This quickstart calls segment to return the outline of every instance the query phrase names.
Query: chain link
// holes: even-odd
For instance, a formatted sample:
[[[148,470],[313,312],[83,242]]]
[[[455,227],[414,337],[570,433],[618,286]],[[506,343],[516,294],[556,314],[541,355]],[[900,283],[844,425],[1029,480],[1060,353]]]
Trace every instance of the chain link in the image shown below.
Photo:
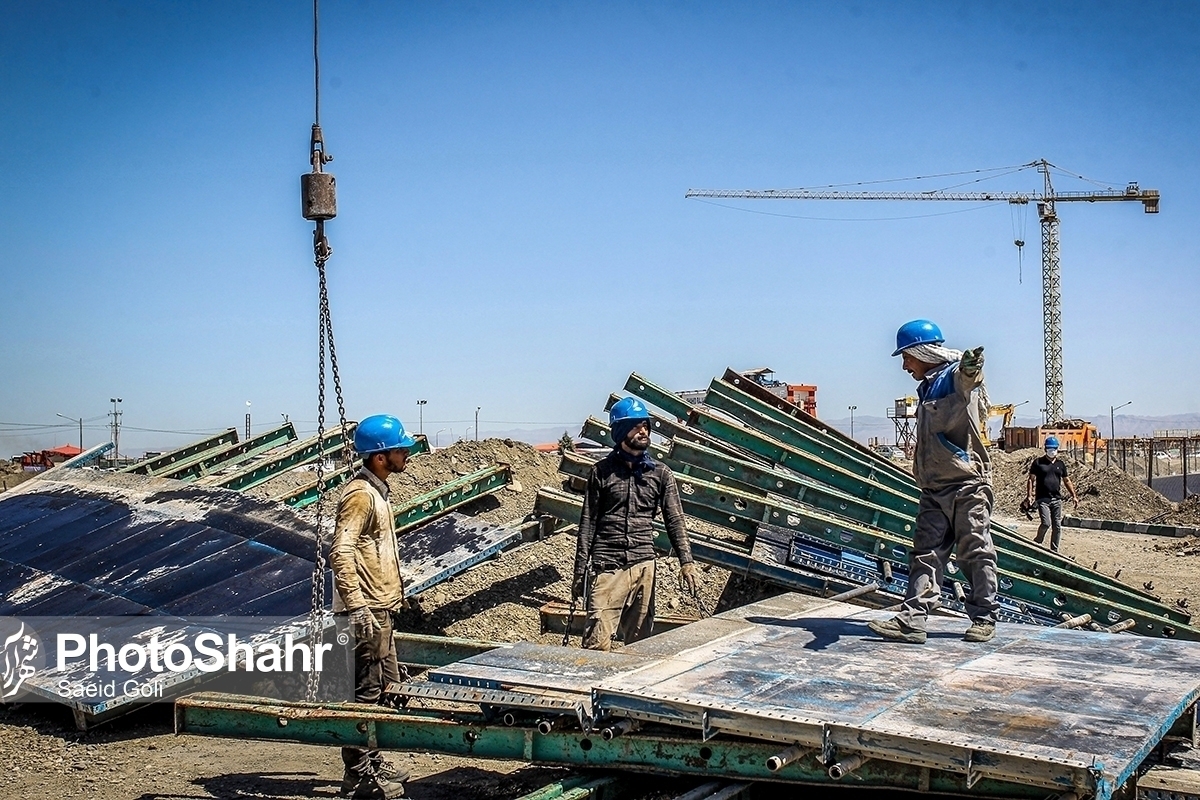
[[[343,466],[349,466],[352,452],[347,430],[344,401],[337,360],[327,288],[326,264],[333,251],[324,234],[323,221],[317,221],[314,233],[314,253],[319,285],[318,384],[318,418],[317,422],[318,454],[316,465],[316,482],[318,493],[315,516],[316,542],[310,613],[308,623],[310,644],[316,649],[322,645],[325,623],[325,581],[326,563],[324,541],[326,487],[323,442],[325,430],[326,370],[326,352],[327,346],[339,416],[339,426],[343,439]],[[306,700],[316,702],[319,693],[320,673],[314,669],[307,675]]]

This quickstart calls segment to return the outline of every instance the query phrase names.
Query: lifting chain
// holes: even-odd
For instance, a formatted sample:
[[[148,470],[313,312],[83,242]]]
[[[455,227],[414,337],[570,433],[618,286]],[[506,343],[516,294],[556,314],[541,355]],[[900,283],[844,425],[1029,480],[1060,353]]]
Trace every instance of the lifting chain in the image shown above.
[[[325,582],[326,563],[324,541],[326,485],[324,455],[326,384],[326,354],[327,350],[339,417],[339,427],[343,440],[342,457],[343,467],[349,467],[353,455],[347,429],[344,398],[341,384],[328,297],[326,265],[333,252],[324,232],[324,221],[336,217],[335,177],[323,171],[324,165],[333,159],[325,151],[319,118],[318,2],[314,0],[315,121],[312,127],[310,146],[310,159],[312,171],[301,176],[302,215],[315,223],[313,246],[319,289],[318,378],[318,399],[316,483],[318,493],[315,516],[316,540],[310,611],[308,625],[310,647],[321,648],[325,626]],[[319,693],[320,672],[313,668],[307,675],[306,700],[316,702]]]

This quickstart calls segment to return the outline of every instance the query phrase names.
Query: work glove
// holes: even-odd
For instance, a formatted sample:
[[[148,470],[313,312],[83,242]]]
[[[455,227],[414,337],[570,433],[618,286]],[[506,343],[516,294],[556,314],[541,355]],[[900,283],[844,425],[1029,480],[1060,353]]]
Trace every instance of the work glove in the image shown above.
[[[373,641],[377,636],[381,628],[370,609],[366,606],[350,611],[349,618],[356,639],[366,641]]]
[[[961,359],[960,365],[960,369],[963,374],[969,377],[973,377],[981,371],[984,361],[984,347],[978,347],[973,349],[965,351]]]
[[[699,594],[699,582],[696,568],[693,562],[681,564],[680,582],[682,587],[688,591],[693,597]]]
[[[571,597],[574,602],[584,598],[585,590],[585,575],[576,575],[573,580],[571,591]]]

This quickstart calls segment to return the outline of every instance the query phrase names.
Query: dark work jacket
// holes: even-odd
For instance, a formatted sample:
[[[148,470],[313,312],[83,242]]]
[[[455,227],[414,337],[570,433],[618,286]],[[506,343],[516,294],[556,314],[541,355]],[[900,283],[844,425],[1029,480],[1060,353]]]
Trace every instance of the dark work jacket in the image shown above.
[[[681,563],[691,563],[692,559],[677,483],[671,470],[645,454],[632,465],[615,449],[594,466],[589,475],[578,532],[575,577],[583,576],[589,565],[594,573],[622,568],[655,558],[652,520],[656,513],[661,513],[671,542]]]

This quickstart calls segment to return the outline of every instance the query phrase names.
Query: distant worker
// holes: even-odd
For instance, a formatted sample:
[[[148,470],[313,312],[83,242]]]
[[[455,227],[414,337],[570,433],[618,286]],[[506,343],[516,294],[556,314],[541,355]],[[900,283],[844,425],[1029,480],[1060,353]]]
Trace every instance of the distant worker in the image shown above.
[[[952,552],[971,589],[964,604],[971,623],[964,637],[967,642],[986,642],[994,637],[997,605],[997,557],[989,529],[994,498],[990,474],[990,458],[980,436],[980,419],[989,407],[982,369],[984,360],[982,347],[964,352],[943,347],[945,340],[938,326],[927,320],[913,320],[899,328],[894,356],[902,355],[902,368],[919,381],[914,474],[920,497],[912,548],[910,553],[908,590],[899,614],[889,620],[869,622],[870,629],[887,639],[913,643],[925,643],[927,615],[938,606],[947,562]]]
[[[1062,506],[1061,487],[1064,483],[1077,510],[1079,501],[1076,490],[1068,475],[1066,463],[1057,458],[1059,443],[1057,437],[1051,436],[1046,439],[1044,446],[1045,455],[1034,459],[1030,466],[1027,482],[1027,501],[1031,506],[1036,501],[1040,522],[1034,543],[1043,544],[1047,531],[1051,531],[1050,548],[1052,552],[1059,552],[1062,526]]]
[[[355,638],[354,667],[355,703],[379,703],[386,684],[400,680],[393,635],[393,616],[404,600],[393,514],[389,501],[388,476],[404,471],[409,449],[416,443],[396,417],[376,414],[360,421],[354,436],[355,451],[362,457],[362,467],[344,489],[338,509],[330,559],[335,588],[334,613],[346,613]],[[379,750],[343,746],[342,755],[345,768],[341,794],[354,798],[402,798],[408,773],[384,760]]]
[[[615,447],[589,473],[579,527],[572,593],[573,600],[585,599],[587,616],[583,645],[587,649],[610,651],[614,634],[619,630],[626,645],[651,635],[655,611],[655,562],[653,516],[660,512],[681,566],[681,581],[685,589],[696,596],[699,588],[675,477],[669,468],[650,457],[650,415],[641,401],[627,396],[610,409],[610,426]]]

